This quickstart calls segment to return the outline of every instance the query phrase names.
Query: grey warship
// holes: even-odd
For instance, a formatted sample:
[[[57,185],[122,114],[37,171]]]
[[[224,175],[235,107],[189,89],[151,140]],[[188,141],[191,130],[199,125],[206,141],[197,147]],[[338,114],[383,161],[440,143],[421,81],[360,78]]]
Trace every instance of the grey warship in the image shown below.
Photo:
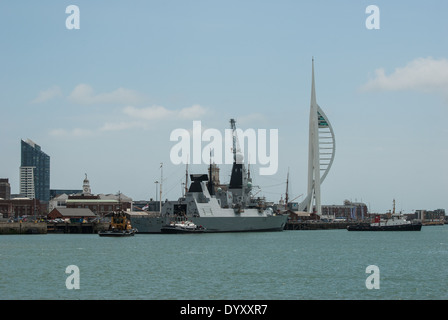
[[[211,163],[210,167],[210,175],[204,174],[190,174],[191,184],[185,195],[176,201],[165,201],[162,206],[160,214],[154,216],[136,215],[130,217],[132,225],[139,230],[139,234],[146,233],[160,233],[163,227],[181,218],[187,220],[204,229],[204,233],[223,232],[282,231],[287,221],[287,215],[276,214],[271,207],[267,206],[264,198],[255,198],[251,196],[252,184],[250,176],[246,170],[239,149],[235,144],[235,136],[233,149],[234,157],[230,182],[226,188],[215,188],[211,175]],[[232,118],[231,123],[234,130],[235,122]]]

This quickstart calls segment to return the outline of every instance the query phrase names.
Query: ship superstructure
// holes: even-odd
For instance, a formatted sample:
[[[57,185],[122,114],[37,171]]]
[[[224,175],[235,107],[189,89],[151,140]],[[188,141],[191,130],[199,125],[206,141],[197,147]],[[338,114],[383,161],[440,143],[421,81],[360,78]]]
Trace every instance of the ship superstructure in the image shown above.
[[[233,147],[234,157],[230,182],[226,189],[220,188],[215,189],[211,175],[203,174],[190,174],[191,184],[185,195],[176,201],[165,201],[162,206],[161,214],[157,216],[145,216],[141,215],[131,216],[132,225],[139,230],[139,233],[159,233],[163,226],[179,219],[186,219],[203,228],[208,232],[237,232],[260,231],[283,231],[287,219],[287,215],[276,214],[271,207],[266,206],[265,198],[253,198],[251,194],[252,184],[250,176],[244,165],[242,155],[239,149],[235,128],[235,120],[231,119],[231,126],[234,134]]]

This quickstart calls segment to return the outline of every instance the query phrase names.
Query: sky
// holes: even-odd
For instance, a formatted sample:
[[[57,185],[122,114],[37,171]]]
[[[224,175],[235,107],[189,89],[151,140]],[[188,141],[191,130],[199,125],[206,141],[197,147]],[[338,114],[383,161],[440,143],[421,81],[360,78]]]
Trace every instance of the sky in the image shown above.
[[[19,193],[20,140],[32,139],[51,157],[51,189],[81,189],[86,172],[93,193],[122,193],[137,201],[155,198],[163,162],[163,198],[176,199],[181,195],[186,165],[173,163],[170,153],[176,142],[169,139],[175,129],[193,130],[193,121],[200,121],[203,129],[211,128],[223,132],[230,127],[229,119],[234,118],[239,129],[278,129],[278,171],[273,175],[259,175],[259,162],[250,166],[256,193],[274,202],[285,196],[287,174],[289,169],[289,198],[300,202],[307,195],[308,129],[311,88],[311,61],[314,56],[317,103],[327,115],[334,130],[336,141],[335,161],[321,187],[323,204],[342,204],[344,200],[366,202],[371,212],[388,212],[395,198],[396,209],[408,213],[418,209],[447,209],[448,172],[446,168],[448,131],[446,124],[448,105],[448,2],[442,0],[394,1],[203,0],[131,1],[0,1],[0,177],[9,178],[12,193]],[[231,165],[220,165],[220,182],[228,182]],[[205,173],[208,165],[189,163],[189,173]],[[79,8],[79,28],[71,28],[75,21],[70,4]],[[365,10],[371,4],[380,9],[377,21],[370,19],[374,12]],[[366,21],[377,28],[367,28]]]

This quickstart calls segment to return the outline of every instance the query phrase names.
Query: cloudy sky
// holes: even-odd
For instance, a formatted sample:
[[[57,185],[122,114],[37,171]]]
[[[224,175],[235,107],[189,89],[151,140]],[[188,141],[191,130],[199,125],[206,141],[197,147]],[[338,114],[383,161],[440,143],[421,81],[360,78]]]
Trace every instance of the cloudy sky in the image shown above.
[[[163,163],[164,198],[176,199],[180,195],[185,172],[185,165],[173,165],[169,153],[176,143],[169,139],[173,130],[180,128],[193,132],[193,121],[200,121],[203,129],[212,128],[222,131],[229,128],[229,118],[235,118],[240,129],[278,129],[278,166],[276,175],[259,176],[257,163],[251,166],[255,183],[269,200],[277,201],[285,192],[286,174],[290,170],[290,197],[300,201],[307,192],[308,126],[311,83],[311,60],[314,56],[317,101],[329,118],[336,135],[336,159],[322,187],[323,204],[340,204],[346,199],[366,202],[374,212],[387,212],[396,198],[397,209],[409,212],[418,209],[447,208],[448,172],[446,168],[448,130],[446,124],[448,105],[448,2],[441,0],[413,1],[362,1],[234,0],[105,1],[7,1],[0,2],[1,63],[0,68],[0,177],[9,178],[13,194],[19,191],[20,140],[29,138],[38,144],[51,158],[51,189],[81,189],[84,173],[88,173],[93,193],[115,193],[120,191],[136,200],[155,198],[156,180],[160,180],[160,163]],[[380,9],[379,29],[368,29],[366,8],[373,3]],[[68,29],[65,21],[74,22],[65,9],[70,5],[77,5],[80,11],[79,29]],[[229,181],[230,166],[221,165],[221,182]],[[190,165],[190,173],[203,173],[207,165]]]

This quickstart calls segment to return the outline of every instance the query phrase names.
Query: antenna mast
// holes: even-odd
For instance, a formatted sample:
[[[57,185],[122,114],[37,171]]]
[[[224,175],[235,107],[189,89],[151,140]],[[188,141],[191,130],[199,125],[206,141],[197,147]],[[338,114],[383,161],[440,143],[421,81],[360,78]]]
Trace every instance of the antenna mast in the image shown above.
[[[163,163],[160,163],[161,174],[160,187],[159,194],[160,192],[159,207],[159,213],[161,213],[162,209],[162,190],[163,174]]]
[[[234,119],[230,119],[231,128],[232,130],[233,146],[233,150],[234,162],[236,162],[237,145],[236,136],[236,128],[235,121]]]
[[[188,162],[187,160],[186,166],[185,181],[185,187],[184,191],[185,193],[184,195],[185,197],[188,190]]]
[[[288,166],[288,171],[287,175],[286,186],[285,201],[285,209],[287,209],[288,201],[288,195],[289,179],[289,168]]]

